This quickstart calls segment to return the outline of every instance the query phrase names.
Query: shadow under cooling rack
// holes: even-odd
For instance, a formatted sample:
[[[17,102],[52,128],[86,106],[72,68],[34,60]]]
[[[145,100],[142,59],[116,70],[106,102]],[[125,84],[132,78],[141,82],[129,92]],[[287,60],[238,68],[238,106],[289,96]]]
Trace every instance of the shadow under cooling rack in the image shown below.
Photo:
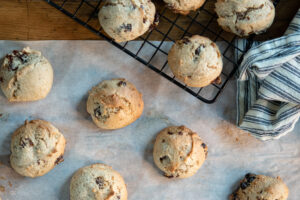
[[[244,55],[244,51],[235,46],[234,41],[237,37],[230,33],[223,31],[218,25],[216,21],[217,17],[214,11],[214,5],[215,1],[207,0],[201,8],[195,12],[191,12],[189,15],[185,16],[173,13],[162,4],[162,1],[154,1],[159,17],[159,25],[136,40],[122,43],[117,43],[107,36],[100,26],[97,16],[100,8],[104,2],[103,0],[45,0],[50,4],[96,34],[102,37],[112,44],[125,52],[151,69],[202,101],[208,103],[213,103],[221,93],[229,79],[232,77],[236,70],[239,62],[235,62],[234,57],[234,51],[239,51]],[[174,77],[169,68],[167,60],[168,52],[175,40],[181,39],[185,36],[190,36],[196,34],[205,36],[216,42],[220,49],[223,59],[223,70],[221,75],[222,83],[218,85],[214,83],[204,88],[195,88],[189,87]],[[250,37],[248,47],[252,46]]]

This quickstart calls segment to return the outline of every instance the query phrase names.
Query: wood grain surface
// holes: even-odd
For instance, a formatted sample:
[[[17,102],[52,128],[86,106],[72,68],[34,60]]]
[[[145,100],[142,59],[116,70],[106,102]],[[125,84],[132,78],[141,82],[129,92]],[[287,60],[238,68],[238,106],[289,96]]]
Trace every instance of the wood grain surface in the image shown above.
[[[78,40],[103,39],[76,22],[72,19],[42,0],[0,0],[0,40],[60,40],[64,39],[73,40]],[[276,18],[275,22],[265,35],[257,37],[261,39],[273,38],[282,35],[289,23],[300,6],[300,0],[281,0],[281,1],[276,9]],[[179,27],[174,27],[170,33],[170,39],[177,39],[182,36],[183,32]],[[158,29],[165,34],[169,29],[170,22],[162,18]],[[181,16],[177,22],[178,26],[185,28],[190,23],[190,18]],[[87,6],[80,9],[78,15],[87,18],[92,9]],[[77,0],[68,0],[65,6],[73,10],[78,5],[79,1]],[[154,40],[161,40],[163,36],[157,32],[154,31],[149,39]],[[203,31],[203,27],[197,28],[197,25],[192,25],[190,31],[192,33],[199,33]],[[204,24],[211,18],[202,16],[202,12],[198,17],[197,20]],[[93,19],[88,23],[92,23],[92,26],[99,27],[96,14]],[[165,7],[161,1],[157,1],[158,9],[160,11]],[[214,30],[219,30],[219,28],[216,24],[212,23],[210,28]],[[176,16],[169,11],[165,14],[171,19]],[[208,8],[213,9],[213,5],[214,1],[209,1]],[[56,0],[56,2],[61,2],[61,0]],[[92,3],[98,2],[95,0]]]

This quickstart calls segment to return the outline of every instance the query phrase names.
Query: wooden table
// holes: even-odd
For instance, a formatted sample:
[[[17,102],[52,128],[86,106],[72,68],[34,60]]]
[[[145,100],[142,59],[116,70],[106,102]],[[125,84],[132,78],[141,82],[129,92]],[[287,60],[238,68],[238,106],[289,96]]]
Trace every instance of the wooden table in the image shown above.
[[[60,40],[64,39],[69,40],[78,40],[82,39],[86,40],[95,39],[102,39],[65,15],[42,0],[0,0],[0,40]],[[300,6],[300,0],[281,0],[281,1],[276,10],[277,13],[276,18],[276,23],[274,23],[268,32],[266,37],[278,37],[283,33],[296,12]]]

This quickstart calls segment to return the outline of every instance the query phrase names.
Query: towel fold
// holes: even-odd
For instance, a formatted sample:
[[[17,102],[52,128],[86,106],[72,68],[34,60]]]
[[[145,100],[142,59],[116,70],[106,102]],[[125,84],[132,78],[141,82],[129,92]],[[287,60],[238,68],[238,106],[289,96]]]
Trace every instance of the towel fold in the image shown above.
[[[240,128],[249,132],[261,140],[277,139],[293,130],[296,123],[300,116],[300,8],[289,26],[283,37],[278,38],[260,43],[255,41],[250,50],[244,56],[237,73],[237,124]],[[235,41],[236,46],[240,49],[244,50],[248,41],[241,39]],[[236,50],[235,55],[237,61],[241,57],[241,52]]]

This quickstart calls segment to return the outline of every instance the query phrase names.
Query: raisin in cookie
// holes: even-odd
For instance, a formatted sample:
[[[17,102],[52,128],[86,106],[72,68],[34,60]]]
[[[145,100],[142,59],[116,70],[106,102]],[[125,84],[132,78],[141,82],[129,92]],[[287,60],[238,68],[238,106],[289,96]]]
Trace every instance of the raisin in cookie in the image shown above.
[[[140,117],[143,111],[144,103],[143,104],[142,94],[137,90],[133,84],[129,82],[124,79],[112,79],[103,81],[92,89],[89,93],[87,104],[87,111],[91,116],[94,122],[99,128],[106,129],[116,129],[124,127],[130,124]]]
[[[154,146],[153,155],[154,161],[158,168],[164,172],[166,177],[173,177],[186,178],[194,175],[201,166],[205,160],[207,155],[207,146],[196,133],[192,131],[184,126],[172,126],[164,129],[157,135]]]
[[[189,14],[190,11],[194,11],[201,7],[204,4],[205,0],[164,0],[164,1],[167,5],[168,9],[169,8],[176,13],[179,13],[185,15]]]
[[[216,9],[215,9],[218,16],[218,24],[226,31],[231,32],[239,36],[247,36],[254,33],[258,34],[265,31],[266,29],[270,27],[273,22],[275,15],[275,9],[273,3],[269,0],[218,0],[215,5]]]
[[[0,69],[0,85],[4,94],[10,102],[33,101],[42,99],[46,97],[50,91],[52,86],[53,80],[53,71],[52,67],[46,58],[41,55],[41,52],[32,50],[28,47],[20,51],[14,50],[12,53],[5,56],[4,61]]]
[[[240,182],[240,185],[238,189],[231,195],[229,199],[232,200],[285,200],[288,198],[288,194],[289,192],[288,188],[285,184],[281,179],[280,177],[273,178],[268,176],[252,174],[248,173],[249,174],[246,174],[244,179]]]
[[[48,122],[41,120],[35,120],[28,122],[27,120],[24,125],[17,129],[12,136],[11,147],[11,151],[10,162],[13,169],[22,176],[33,177],[41,176],[47,173],[52,169],[58,164],[63,161],[63,157],[65,146],[65,140],[64,136],[60,133],[58,129]]]
[[[221,82],[219,77],[222,70],[223,64],[221,55],[219,50],[216,44],[209,39],[205,37],[195,35],[190,38],[186,37],[181,40],[176,41],[172,47],[169,53],[168,58],[168,62],[171,69],[176,78],[182,81],[187,85],[193,87],[203,87],[208,85],[214,82]]]
[[[100,23],[105,32],[116,41],[120,42],[132,40],[144,34],[150,27],[154,23],[155,15],[156,10],[154,4],[149,0],[107,0],[103,7],[100,10],[98,15]]]
[[[70,200],[127,200],[127,191],[125,183],[121,175],[109,166],[102,164],[92,164],[94,165],[87,166],[80,169],[74,174],[71,180],[70,187]]]

